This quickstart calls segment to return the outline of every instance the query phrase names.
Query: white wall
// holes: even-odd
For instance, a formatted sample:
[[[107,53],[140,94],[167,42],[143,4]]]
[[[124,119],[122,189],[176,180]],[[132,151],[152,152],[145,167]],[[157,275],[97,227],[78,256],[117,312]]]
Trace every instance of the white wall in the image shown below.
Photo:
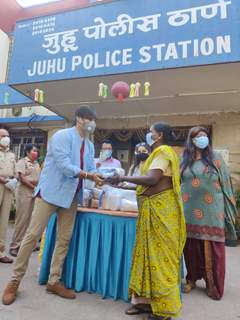
[[[32,115],[33,114],[48,116],[50,115],[54,115],[56,114],[52,112],[46,108],[41,106],[34,106],[32,107],[23,107],[22,110],[22,114],[18,117],[27,117]],[[5,109],[0,109],[0,118],[13,117],[14,117],[13,113],[11,108]]]
[[[8,62],[8,57],[10,44],[10,40],[8,36],[0,29],[0,83],[4,83],[6,79],[7,68]]]

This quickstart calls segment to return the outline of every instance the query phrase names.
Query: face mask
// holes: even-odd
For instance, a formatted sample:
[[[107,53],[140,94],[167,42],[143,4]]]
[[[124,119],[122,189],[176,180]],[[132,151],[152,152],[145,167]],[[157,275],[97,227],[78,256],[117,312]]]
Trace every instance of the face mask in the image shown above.
[[[208,147],[209,143],[209,138],[206,136],[199,136],[201,137],[196,137],[192,140],[195,146],[200,149],[204,149]]]
[[[31,157],[33,161],[36,161],[38,158],[38,152],[34,151],[33,150],[30,154]]]
[[[1,138],[0,141],[0,145],[4,147],[8,147],[10,144],[10,138],[6,136],[6,137]]]
[[[148,133],[147,133],[146,137],[146,141],[149,146],[152,146],[156,141],[155,142],[152,138],[152,133],[150,132]]]
[[[112,154],[112,151],[110,150],[102,150],[100,153],[100,160],[103,161],[107,160],[107,159],[111,158]]]
[[[149,156],[149,154],[147,153],[137,153],[135,154],[137,162],[139,162],[146,161]]]
[[[85,133],[92,134],[93,134],[96,128],[96,122],[94,121],[89,121],[91,122],[84,123],[83,130],[84,128]]]

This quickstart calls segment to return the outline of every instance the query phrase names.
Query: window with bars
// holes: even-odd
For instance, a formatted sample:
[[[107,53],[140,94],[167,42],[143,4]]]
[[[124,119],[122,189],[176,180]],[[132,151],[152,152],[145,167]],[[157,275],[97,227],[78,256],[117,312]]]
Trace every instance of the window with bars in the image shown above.
[[[30,143],[33,144],[37,145],[40,151],[40,156],[45,156],[47,143],[47,132],[41,131],[32,131],[28,132],[20,131],[10,131],[11,143],[11,150],[16,154],[17,158],[18,159],[19,159],[24,156],[24,153],[25,145]]]

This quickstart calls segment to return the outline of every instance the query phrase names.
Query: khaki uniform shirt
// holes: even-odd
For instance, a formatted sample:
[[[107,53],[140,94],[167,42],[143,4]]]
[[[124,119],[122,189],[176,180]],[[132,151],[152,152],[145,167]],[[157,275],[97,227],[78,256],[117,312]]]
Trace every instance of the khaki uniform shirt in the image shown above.
[[[21,159],[17,162],[16,169],[17,173],[20,173],[25,177],[31,182],[35,181],[39,181],[40,173],[41,170],[39,165],[38,162],[33,162],[27,157]]]
[[[15,177],[16,175],[16,157],[14,153],[8,150],[6,150],[0,149],[0,176],[5,177],[3,178],[11,177]]]

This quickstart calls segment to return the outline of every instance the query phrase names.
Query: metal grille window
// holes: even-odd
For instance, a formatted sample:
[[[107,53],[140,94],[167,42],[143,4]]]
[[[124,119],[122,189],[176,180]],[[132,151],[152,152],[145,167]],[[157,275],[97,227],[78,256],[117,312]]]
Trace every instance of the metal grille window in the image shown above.
[[[12,131],[11,133],[10,131],[11,143],[11,150],[16,154],[17,158],[18,159],[24,156],[24,151],[25,145],[31,143],[37,145],[40,151],[41,156],[45,155],[47,142],[47,132],[41,131],[32,131],[28,132],[20,131]]]

